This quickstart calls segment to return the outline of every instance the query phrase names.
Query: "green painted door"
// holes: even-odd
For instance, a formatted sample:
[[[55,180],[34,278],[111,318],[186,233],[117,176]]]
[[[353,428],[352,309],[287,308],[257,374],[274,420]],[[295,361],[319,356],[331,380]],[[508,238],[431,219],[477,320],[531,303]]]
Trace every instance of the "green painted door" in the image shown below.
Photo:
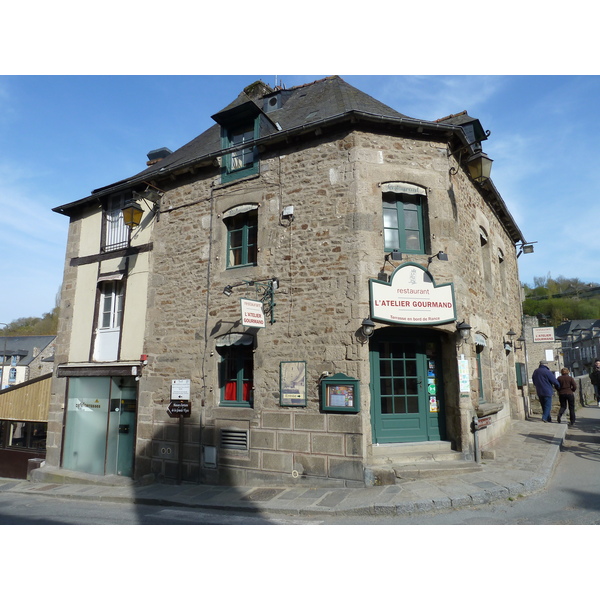
[[[444,440],[443,390],[441,384],[441,359],[439,342],[427,332],[417,332],[410,335],[399,333],[398,329],[391,328],[382,332],[371,342],[371,394],[374,443],[393,443]]]

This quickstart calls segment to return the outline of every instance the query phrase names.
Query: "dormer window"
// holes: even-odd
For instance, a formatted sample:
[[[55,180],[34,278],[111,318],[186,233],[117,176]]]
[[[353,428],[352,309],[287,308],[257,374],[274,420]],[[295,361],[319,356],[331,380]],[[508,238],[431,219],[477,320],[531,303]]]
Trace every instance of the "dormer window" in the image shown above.
[[[222,128],[222,143],[224,148],[236,149],[223,157],[223,165],[222,180],[225,182],[234,180],[239,178],[258,173],[258,159],[256,147],[252,143],[256,138],[256,126],[257,120],[253,120],[239,125]]]

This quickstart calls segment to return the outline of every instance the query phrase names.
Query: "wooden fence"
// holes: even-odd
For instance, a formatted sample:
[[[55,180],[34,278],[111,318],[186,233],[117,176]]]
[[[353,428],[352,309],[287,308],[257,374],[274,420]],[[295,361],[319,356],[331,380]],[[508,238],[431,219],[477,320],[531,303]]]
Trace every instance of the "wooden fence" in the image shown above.
[[[0,420],[30,421],[33,422],[48,422],[52,377],[51,373],[11,387],[4,390],[0,391]]]

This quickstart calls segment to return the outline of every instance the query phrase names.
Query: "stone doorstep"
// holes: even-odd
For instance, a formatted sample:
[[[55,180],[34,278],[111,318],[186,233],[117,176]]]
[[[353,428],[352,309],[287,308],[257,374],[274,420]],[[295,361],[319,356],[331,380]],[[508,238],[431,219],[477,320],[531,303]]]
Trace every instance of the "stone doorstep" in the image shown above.
[[[420,443],[396,444],[390,444],[379,446],[372,446],[373,455],[369,461],[370,465],[383,465],[387,466],[399,464],[406,464],[434,462],[435,463],[453,461],[464,461],[465,457],[462,453],[452,450],[450,442],[424,442]]]
[[[452,461],[435,461],[415,463],[395,463],[375,465],[371,465],[366,468],[366,476],[372,480],[372,485],[379,486],[401,485],[403,483],[424,479],[445,478],[462,475],[474,472],[480,472],[483,468],[483,466],[471,460],[464,460],[458,461],[454,460]]]
[[[63,484],[79,484],[96,485],[114,487],[131,487],[135,484],[131,478],[114,475],[104,476],[100,476],[71,471],[64,469],[51,467],[47,465],[31,471],[31,482],[36,483]]]
[[[480,471],[482,466],[467,458],[463,453],[452,450],[450,442],[441,441],[439,442],[425,442],[398,444],[389,444],[378,446],[372,446],[373,454],[369,462],[369,468],[379,485],[387,485],[426,478],[444,477]]]
[[[428,463],[408,464],[392,465],[390,468],[395,474],[396,479],[398,483],[425,478],[446,477],[450,475],[460,475],[466,473],[477,472],[483,469],[482,465],[474,462],[465,460],[460,462],[442,462]]]

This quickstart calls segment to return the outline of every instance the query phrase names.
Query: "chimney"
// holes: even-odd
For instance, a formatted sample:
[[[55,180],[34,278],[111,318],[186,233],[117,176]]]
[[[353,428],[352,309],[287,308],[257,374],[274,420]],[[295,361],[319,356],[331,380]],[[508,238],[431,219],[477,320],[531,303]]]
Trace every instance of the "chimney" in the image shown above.
[[[147,166],[153,165],[159,162],[166,157],[170,155],[172,151],[165,147],[158,149],[148,152],[147,157],[148,157]]]

